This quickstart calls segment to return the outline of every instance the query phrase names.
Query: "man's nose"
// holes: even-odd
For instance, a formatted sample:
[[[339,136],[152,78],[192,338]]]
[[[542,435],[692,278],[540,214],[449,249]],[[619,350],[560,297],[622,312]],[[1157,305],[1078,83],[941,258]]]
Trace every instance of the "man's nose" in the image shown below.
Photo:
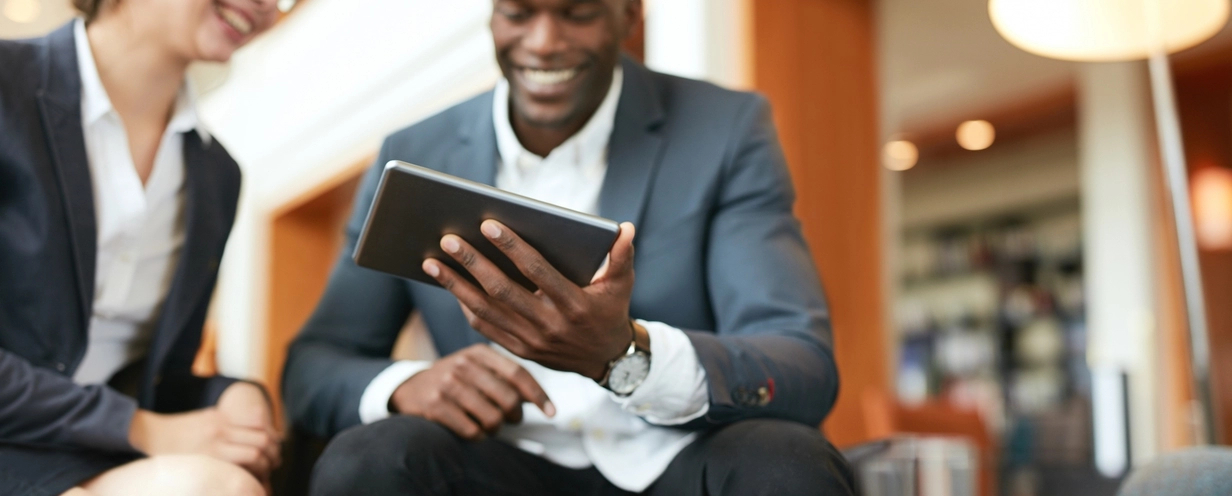
[[[549,56],[562,51],[565,44],[560,20],[556,16],[546,13],[541,13],[531,20],[526,36],[522,40],[522,47],[532,53],[541,57]]]

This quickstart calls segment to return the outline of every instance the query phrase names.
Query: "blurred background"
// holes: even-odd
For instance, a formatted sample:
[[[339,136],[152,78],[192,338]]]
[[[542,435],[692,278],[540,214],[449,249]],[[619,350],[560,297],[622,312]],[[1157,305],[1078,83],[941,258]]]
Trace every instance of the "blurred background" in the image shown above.
[[[1232,31],[1171,56],[1195,219],[1209,325],[1213,415],[1207,418],[1196,405],[1177,251],[1157,149],[1146,62],[1076,63],[1034,56],[1007,43],[992,26],[987,0],[646,0],[646,23],[626,49],[656,70],[765,93],[770,98],[799,196],[797,208],[830,297],[843,387],[838,404],[823,428],[839,448],[905,433],[957,435],[978,452],[980,494],[1113,494],[1123,475],[1162,454],[1197,444],[1210,426],[1217,444],[1232,443]],[[490,0],[300,0],[274,29],[226,63],[192,69],[205,122],[245,168],[241,211],[231,238],[198,367],[265,381],[276,390],[286,345],[311,311],[338,254],[341,232],[360,173],[369,166],[384,135],[491,87],[498,77],[487,26]],[[73,16],[68,0],[0,0],[0,38],[41,36]],[[420,326],[412,322],[398,351],[407,356],[433,356]]]

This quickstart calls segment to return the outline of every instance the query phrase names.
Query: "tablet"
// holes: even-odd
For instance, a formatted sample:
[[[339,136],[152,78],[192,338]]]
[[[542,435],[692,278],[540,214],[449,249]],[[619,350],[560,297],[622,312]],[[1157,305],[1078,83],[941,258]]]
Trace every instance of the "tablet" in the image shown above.
[[[357,265],[413,280],[439,286],[435,279],[423,272],[422,263],[427,258],[436,258],[475,284],[475,279],[458,263],[440,248],[440,239],[447,234],[455,234],[465,240],[496,265],[512,280],[532,291],[537,289],[506,256],[481,234],[480,225],[486,219],[497,220],[510,228],[538,252],[566,278],[581,287],[588,285],[613,246],[619,230],[618,222],[568,209],[401,161],[390,161],[386,166],[353,255]]]

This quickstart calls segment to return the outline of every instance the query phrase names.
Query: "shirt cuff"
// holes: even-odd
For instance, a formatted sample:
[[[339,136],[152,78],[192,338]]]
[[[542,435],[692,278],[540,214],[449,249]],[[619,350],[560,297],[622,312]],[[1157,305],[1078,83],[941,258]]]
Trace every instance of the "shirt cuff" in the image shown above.
[[[612,398],[626,411],[642,417],[652,424],[668,426],[683,424],[706,414],[709,410],[709,388],[704,369],[701,365],[691,341],[683,331],[663,323],[637,320],[649,332],[651,349],[651,367],[646,379],[630,396],[622,397],[612,394]]]
[[[406,360],[393,363],[377,375],[364,390],[361,396],[359,407],[359,416],[363,424],[369,424],[390,417],[389,402],[397,388],[403,383],[414,375],[431,367],[432,361],[413,361]]]

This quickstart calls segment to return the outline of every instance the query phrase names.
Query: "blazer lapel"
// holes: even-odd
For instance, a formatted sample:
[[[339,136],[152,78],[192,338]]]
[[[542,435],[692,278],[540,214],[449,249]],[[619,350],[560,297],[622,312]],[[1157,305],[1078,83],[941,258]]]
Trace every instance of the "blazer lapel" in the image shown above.
[[[151,346],[146,368],[147,384],[155,382],[154,377],[162,368],[164,359],[187,325],[202,298],[209,297],[205,293],[218,269],[220,250],[219,241],[225,239],[227,234],[226,204],[230,201],[225,197],[219,176],[213,173],[212,163],[223,159],[210,156],[211,147],[203,142],[197,132],[182,133],[184,160],[184,205],[185,237],[173,279]],[[142,393],[142,401],[153,401],[153,388],[145,388]]]
[[[45,47],[43,85],[37,96],[40,111],[50,154],[61,190],[61,197],[68,222],[76,275],[77,295],[81,318],[80,336],[84,337],[89,325],[94,292],[97,239],[92,180],[84,141],[81,112],[81,87],[72,21],[49,35]]]
[[[474,101],[477,110],[475,117],[471,122],[464,123],[459,129],[460,145],[454,149],[450,157],[446,172],[452,175],[491,186],[495,186],[495,178],[497,166],[497,149],[492,109],[493,91],[489,92]]]
[[[664,139],[657,131],[665,115],[649,71],[638,64],[626,58],[622,60],[624,75],[622,92],[609,145],[608,167],[599,198],[599,215],[620,222],[639,223],[649,192],[652,178],[660,160]]]

